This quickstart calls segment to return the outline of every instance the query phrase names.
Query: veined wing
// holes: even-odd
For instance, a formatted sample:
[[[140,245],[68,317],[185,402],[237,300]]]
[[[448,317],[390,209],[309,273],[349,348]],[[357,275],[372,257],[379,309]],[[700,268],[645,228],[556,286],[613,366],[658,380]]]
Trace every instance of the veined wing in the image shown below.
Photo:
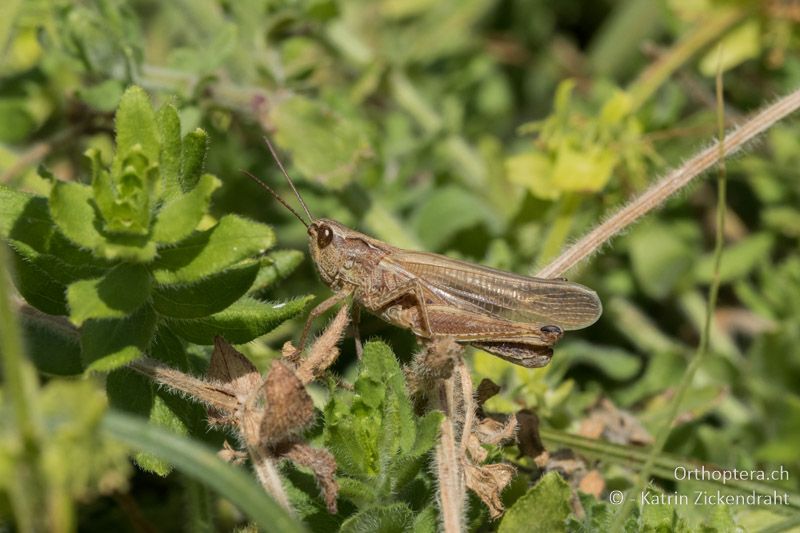
[[[555,325],[564,330],[581,329],[594,323],[602,313],[602,305],[596,293],[585,286],[567,281],[533,278],[461,261],[430,253],[398,250],[383,259],[383,263],[405,271],[416,276],[428,288],[449,303],[467,308],[473,308],[507,320],[544,325]]]

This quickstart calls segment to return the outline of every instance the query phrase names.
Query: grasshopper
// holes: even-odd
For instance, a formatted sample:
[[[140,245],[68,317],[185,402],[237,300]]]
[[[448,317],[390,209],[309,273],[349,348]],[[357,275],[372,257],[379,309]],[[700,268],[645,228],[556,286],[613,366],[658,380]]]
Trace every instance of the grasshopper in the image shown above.
[[[602,307],[597,294],[587,287],[561,279],[545,279],[523,276],[430,253],[400,249],[352,229],[334,220],[313,217],[268,139],[264,140],[308,218],[308,223],[270,187],[250,173],[244,172],[263,187],[307,227],[310,254],[321,279],[335,293],[311,311],[303,329],[297,349],[302,351],[314,320],[334,306],[348,299],[372,313],[389,323],[412,331],[419,339],[426,340],[438,337],[450,337],[460,344],[468,344],[524,367],[533,368],[546,365],[552,357],[552,347],[566,331],[584,328],[594,323],[601,315]],[[356,334],[357,350],[360,356],[360,342]]]

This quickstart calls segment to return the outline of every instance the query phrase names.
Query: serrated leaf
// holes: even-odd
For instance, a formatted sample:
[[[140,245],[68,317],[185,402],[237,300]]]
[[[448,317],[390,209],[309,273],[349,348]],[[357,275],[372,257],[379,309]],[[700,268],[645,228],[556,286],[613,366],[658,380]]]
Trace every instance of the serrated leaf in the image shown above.
[[[69,304],[71,320],[79,326],[89,319],[122,318],[134,312],[146,302],[150,295],[151,281],[150,275],[146,268],[140,265],[132,264],[122,264],[110,270],[104,277],[74,282],[67,288],[67,300]]]
[[[162,180],[164,196],[168,201],[181,191],[180,181],[181,159],[182,144],[180,134],[180,119],[176,108],[171,104],[164,104],[158,111],[156,119],[159,131],[161,146],[159,165]]]
[[[180,180],[183,191],[191,191],[197,184],[200,177],[203,173],[205,165],[206,154],[208,147],[208,137],[206,132],[197,127],[194,131],[190,132],[184,137],[182,145],[181,172]]]
[[[153,295],[153,306],[158,313],[173,318],[200,318],[221,311],[236,301],[247,292],[255,280],[260,268],[259,262],[255,260],[249,260],[242,264],[235,266],[191,284],[165,285],[159,285],[154,288]]]
[[[121,175],[125,162],[136,145],[150,164],[158,163],[160,149],[159,134],[149,96],[141,87],[132,86],[126,90],[121,99],[115,117],[116,139],[116,151],[112,169],[112,175]]]
[[[78,375],[84,370],[81,361],[81,352],[78,333],[67,324],[61,322],[53,317],[28,313],[20,314],[25,337],[26,352],[33,362],[39,372],[50,375],[67,376]]]
[[[570,501],[572,496],[570,487],[557,472],[549,472],[542,477],[537,484],[515,502],[505,513],[498,529],[498,533],[517,533],[523,531],[533,533],[551,533],[565,530],[565,521],[571,512]],[[537,517],[533,521],[532,517]]]
[[[170,327],[176,334],[189,341],[198,344],[211,345],[215,336],[219,335],[232,343],[246,343],[270,331],[283,322],[301,313],[314,296],[308,296],[276,304],[256,300],[246,297],[241,299],[223,311],[204,318],[188,320],[169,319]]]
[[[233,215],[226,215],[220,219],[217,225],[205,231],[196,233],[174,247],[160,251],[160,256],[155,263],[155,280],[161,284],[169,284],[193,282],[216,273],[272,246],[275,239],[272,229],[268,226]]]
[[[404,502],[390,505],[369,508],[359,512],[344,521],[339,529],[340,533],[403,533],[414,525],[414,513]]]
[[[313,100],[300,96],[295,96],[282,102],[275,107],[272,116],[276,129],[276,141],[281,147],[292,150],[292,159],[300,172],[332,188],[341,188],[351,180],[359,161],[370,153],[368,139],[355,117],[345,117]]]
[[[435,533],[437,530],[437,517],[436,508],[432,505],[427,505],[422,511],[417,513],[411,529],[412,533]]]
[[[271,252],[261,259],[261,267],[255,280],[250,288],[250,292],[253,293],[264,291],[270,288],[278,282],[286,278],[297,268],[304,258],[304,254],[296,250],[276,250]]]
[[[81,355],[82,361],[87,371],[106,372],[120,367],[140,357],[147,347],[155,331],[156,321],[156,315],[149,306],[144,306],[132,316],[120,319],[108,319],[104,320],[96,319],[89,320],[81,327]]]
[[[222,184],[217,178],[206,173],[200,179],[196,187],[186,194],[177,193],[160,208],[153,226],[153,234],[152,238],[160,244],[174,244],[189,236],[195,229],[207,211],[212,193]]]

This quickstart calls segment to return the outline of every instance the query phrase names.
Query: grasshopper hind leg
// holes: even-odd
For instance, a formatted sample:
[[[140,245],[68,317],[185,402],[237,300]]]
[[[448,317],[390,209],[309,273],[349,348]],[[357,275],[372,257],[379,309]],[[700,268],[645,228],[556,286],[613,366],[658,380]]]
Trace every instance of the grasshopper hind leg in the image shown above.
[[[554,351],[548,346],[523,342],[505,341],[482,341],[476,342],[474,341],[469,343],[475,347],[483,350],[515,364],[528,368],[536,368],[546,366],[552,357]]]

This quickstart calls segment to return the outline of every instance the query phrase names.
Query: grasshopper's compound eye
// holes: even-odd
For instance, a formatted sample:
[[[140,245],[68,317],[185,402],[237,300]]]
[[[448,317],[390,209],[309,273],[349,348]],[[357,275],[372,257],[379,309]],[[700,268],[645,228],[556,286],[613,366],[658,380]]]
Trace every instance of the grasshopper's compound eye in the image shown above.
[[[321,225],[318,230],[317,235],[317,244],[320,249],[327,247],[331,242],[333,238],[333,232],[329,226],[325,225]]]

